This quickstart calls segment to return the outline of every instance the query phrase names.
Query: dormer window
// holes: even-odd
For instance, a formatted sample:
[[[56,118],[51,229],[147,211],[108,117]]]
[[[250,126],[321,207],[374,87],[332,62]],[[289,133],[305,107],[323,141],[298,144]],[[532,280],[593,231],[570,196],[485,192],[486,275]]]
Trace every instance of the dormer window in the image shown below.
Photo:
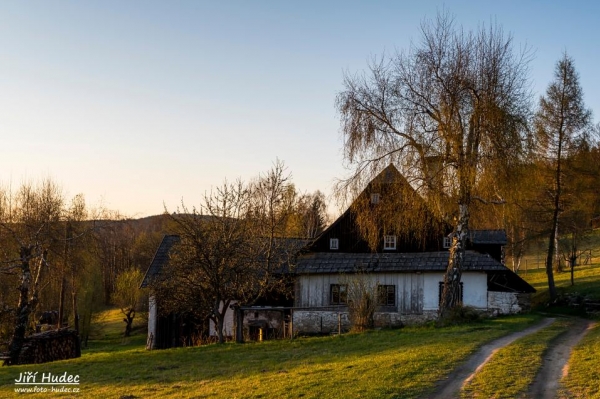
[[[384,237],[384,245],[383,249],[386,250],[395,250],[396,248],[396,236],[394,235],[387,235],[385,236]]]
[[[444,236],[443,239],[443,248],[445,248],[447,249],[451,247],[452,241],[452,237],[448,236]]]
[[[330,238],[330,250],[338,250],[339,248],[339,242],[338,238]]]
[[[378,204],[380,199],[380,194],[378,193],[372,193],[371,196],[371,204]]]

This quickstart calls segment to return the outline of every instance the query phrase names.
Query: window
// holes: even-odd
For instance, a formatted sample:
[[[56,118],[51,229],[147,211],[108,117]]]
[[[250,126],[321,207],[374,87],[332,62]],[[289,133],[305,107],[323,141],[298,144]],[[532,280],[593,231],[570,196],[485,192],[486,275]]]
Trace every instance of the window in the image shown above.
[[[450,248],[452,243],[452,237],[448,236],[444,236],[443,239],[443,248]]]
[[[394,235],[387,235],[385,236],[384,237],[384,250],[395,250],[396,248],[396,236]]]
[[[330,304],[334,305],[345,304],[347,303],[347,285],[331,284],[330,287]]]
[[[338,250],[339,248],[339,242],[338,238],[331,238],[330,241],[330,249],[333,250]]]
[[[374,204],[378,204],[380,199],[380,194],[378,193],[372,193],[371,196],[371,203]]]
[[[383,306],[395,306],[396,302],[395,285],[377,285],[377,295],[378,305]]]
[[[441,306],[442,295],[444,286],[444,282],[439,282],[439,287],[438,302],[438,306]],[[459,300],[462,305],[463,299],[463,282],[460,282],[459,295]]]

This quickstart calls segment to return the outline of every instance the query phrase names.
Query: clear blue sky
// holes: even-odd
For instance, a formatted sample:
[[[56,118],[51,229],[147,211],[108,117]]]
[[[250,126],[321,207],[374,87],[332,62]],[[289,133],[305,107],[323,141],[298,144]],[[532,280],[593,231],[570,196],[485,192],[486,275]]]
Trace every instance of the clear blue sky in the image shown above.
[[[0,1],[0,182],[5,186],[50,177],[61,185],[67,197],[83,192],[89,205],[102,205],[130,216],[144,216],[163,212],[163,202],[172,210],[183,200],[189,205],[198,204],[203,193],[227,179],[250,178],[269,169],[276,157],[284,161],[301,191],[321,190],[329,195],[334,179],[346,176],[341,153],[342,143],[333,99],[342,88],[343,71],[363,71],[370,57],[407,48],[411,39],[418,40],[420,22],[445,6],[467,30],[494,19],[513,35],[516,46],[528,44],[536,53],[530,69],[536,97],[543,93],[551,80],[555,63],[565,50],[574,58],[588,107],[593,110],[597,122],[600,111],[600,50],[600,2],[498,1],[299,1],[102,1]]]

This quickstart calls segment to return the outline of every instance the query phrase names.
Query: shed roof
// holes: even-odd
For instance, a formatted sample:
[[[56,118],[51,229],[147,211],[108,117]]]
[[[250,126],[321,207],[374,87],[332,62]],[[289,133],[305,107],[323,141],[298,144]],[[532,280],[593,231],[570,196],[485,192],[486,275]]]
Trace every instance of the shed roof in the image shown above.
[[[489,244],[504,245],[508,244],[506,232],[507,231],[498,229],[496,230],[470,230],[470,236],[469,238],[472,244],[477,245],[485,245]]]
[[[178,235],[165,235],[158,248],[155,254],[151,263],[148,268],[140,287],[141,288],[147,287],[155,276],[159,273],[163,266],[168,262],[169,258],[169,251],[180,239]]]

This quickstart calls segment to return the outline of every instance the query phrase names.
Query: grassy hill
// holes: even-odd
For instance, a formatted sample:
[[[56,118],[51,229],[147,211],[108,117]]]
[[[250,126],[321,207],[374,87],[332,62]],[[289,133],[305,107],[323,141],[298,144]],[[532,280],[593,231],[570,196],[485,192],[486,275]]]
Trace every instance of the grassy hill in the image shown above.
[[[28,371],[79,374],[81,393],[74,397],[140,398],[155,397],[179,398],[184,397],[237,397],[252,398],[271,397],[294,398],[360,397],[377,398],[414,398],[423,396],[432,389],[436,380],[443,378],[461,361],[485,342],[510,332],[522,329],[540,319],[537,315],[524,315],[487,320],[476,324],[441,328],[429,326],[377,331],[361,334],[349,334],[337,337],[308,338],[245,344],[208,345],[201,347],[148,351],[144,349],[145,335],[141,332],[125,342],[118,334],[123,328],[118,311],[110,310],[103,315],[100,332],[81,358],[47,364],[18,366],[0,368],[0,397],[16,397],[14,381],[20,373]]]
[[[586,256],[580,257],[581,263],[587,263],[575,266],[573,278],[575,284],[571,285],[571,275],[569,267],[563,266],[563,272],[554,272],[554,280],[560,297],[566,297],[573,298],[577,297],[600,301],[600,231],[595,231],[584,238],[580,244],[581,250],[586,251]],[[550,301],[548,290],[548,282],[544,264],[546,246],[545,242],[541,241],[530,247],[529,254],[524,257],[519,275],[531,284],[538,291],[533,297],[533,305],[536,309],[584,316],[584,313],[572,307],[560,306],[546,308]],[[568,237],[565,242],[561,242],[561,248],[568,245]],[[586,259],[587,254],[592,256]]]

